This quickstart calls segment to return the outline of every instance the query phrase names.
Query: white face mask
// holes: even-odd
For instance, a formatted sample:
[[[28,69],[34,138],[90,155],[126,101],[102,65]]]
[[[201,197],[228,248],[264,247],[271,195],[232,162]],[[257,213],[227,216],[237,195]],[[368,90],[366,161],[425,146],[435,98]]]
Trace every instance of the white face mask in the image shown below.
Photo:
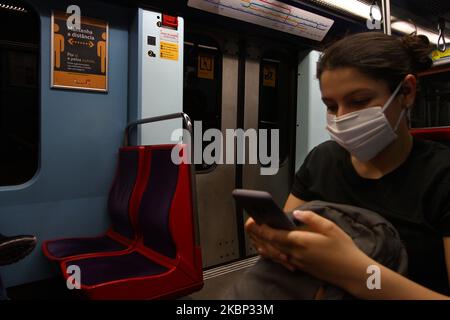
[[[403,82],[401,81],[383,107],[378,106],[367,108],[353,112],[337,117],[335,115],[327,114],[327,128],[332,139],[361,161],[368,161],[372,159],[398,137],[396,131],[406,109],[402,110],[394,128],[392,128],[384,113],[387,108],[395,97]]]

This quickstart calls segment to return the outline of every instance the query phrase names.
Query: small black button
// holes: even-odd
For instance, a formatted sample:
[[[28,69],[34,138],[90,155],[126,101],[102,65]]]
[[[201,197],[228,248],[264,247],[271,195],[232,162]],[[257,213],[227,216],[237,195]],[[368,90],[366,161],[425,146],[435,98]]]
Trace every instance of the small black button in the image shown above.
[[[147,39],[148,46],[149,45],[155,46],[156,44],[156,37],[150,36],[148,36]]]

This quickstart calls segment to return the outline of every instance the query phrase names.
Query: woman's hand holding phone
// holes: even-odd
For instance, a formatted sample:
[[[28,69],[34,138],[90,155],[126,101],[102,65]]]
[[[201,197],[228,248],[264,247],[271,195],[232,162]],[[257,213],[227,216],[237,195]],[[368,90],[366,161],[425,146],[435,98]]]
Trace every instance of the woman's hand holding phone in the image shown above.
[[[253,245],[262,257],[274,260],[276,262],[281,264],[292,272],[296,270],[296,267],[292,264],[288,262],[288,257],[284,254],[275,246],[271,244],[271,242],[266,239],[260,238],[257,232],[254,231],[261,226],[256,223],[254,219],[250,217],[247,220],[244,227],[250,238]],[[267,227],[271,229],[273,228]]]

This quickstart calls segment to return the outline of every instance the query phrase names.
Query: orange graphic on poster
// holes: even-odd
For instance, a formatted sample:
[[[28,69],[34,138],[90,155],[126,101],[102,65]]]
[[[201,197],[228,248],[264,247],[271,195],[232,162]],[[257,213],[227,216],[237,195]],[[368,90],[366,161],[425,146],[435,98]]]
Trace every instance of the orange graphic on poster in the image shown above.
[[[98,41],[97,48],[97,54],[100,58],[101,62],[101,72],[104,73],[105,73],[106,69],[106,32],[103,32],[102,35],[102,39],[105,41]]]
[[[61,65],[61,53],[64,52],[64,36],[58,33],[59,31],[59,25],[57,24],[53,24],[54,30],[54,37],[53,41],[54,41],[53,47],[55,60],[55,67],[59,69]]]

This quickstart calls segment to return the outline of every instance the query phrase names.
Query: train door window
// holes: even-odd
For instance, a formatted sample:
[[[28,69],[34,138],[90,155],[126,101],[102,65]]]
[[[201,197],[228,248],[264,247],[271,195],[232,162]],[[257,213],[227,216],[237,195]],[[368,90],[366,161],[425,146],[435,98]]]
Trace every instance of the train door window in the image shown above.
[[[290,87],[289,80],[290,78],[288,69],[285,63],[280,59],[275,59],[267,57],[261,60],[260,68],[259,99],[259,129],[267,129],[267,137],[268,154],[271,154],[272,151],[270,135],[273,129],[279,130],[279,155],[280,165],[287,160],[289,149],[289,125]]]
[[[449,79],[450,71],[436,73],[419,76],[416,104],[411,111],[411,127],[416,128],[437,127],[450,126],[450,83]]]
[[[38,16],[20,1],[12,1],[8,0],[0,6],[0,20],[4,27],[0,29],[0,148],[1,152],[0,163],[0,186],[16,185],[21,184],[31,179],[36,173],[38,166],[39,144],[39,73],[38,69],[39,49],[39,35],[40,25]]]
[[[221,128],[221,105],[222,69],[222,54],[217,44],[210,38],[192,34],[186,34],[184,50],[184,102],[183,109],[190,117],[192,121],[201,121],[202,127],[202,132],[196,132],[193,134],[203,134],[206,130],[214,128],[220,130]],[[213,170],[216,164],[208,164],[204,162],[195,165],[197,172],[203,172]],[[202,150],[212,142],[204,141]],[[197,138],[197,141],[204,140]]]

